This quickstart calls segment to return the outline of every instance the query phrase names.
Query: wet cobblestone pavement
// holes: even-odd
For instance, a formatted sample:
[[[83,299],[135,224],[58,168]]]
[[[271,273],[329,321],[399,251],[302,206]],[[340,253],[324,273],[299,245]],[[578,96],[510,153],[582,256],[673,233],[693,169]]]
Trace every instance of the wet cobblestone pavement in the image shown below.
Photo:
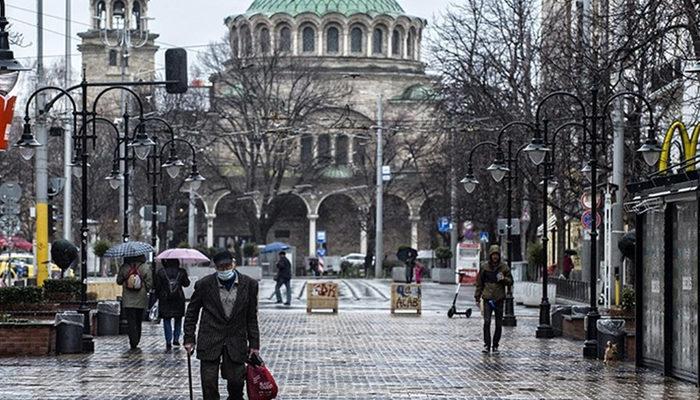
[[[600,362],[582,360],[581,343],[560,339],[540,340],[533,337],[537,321],[532,311],[518,308],[518,328],[504,328],[501,356],[482,356],[480,339],[481,317],[448,319],[436,304],[419,317],[406,315],[390,316],[388,309],[341,307],[339,315],[304,313],[302,301],[295,298],[293,309],[277,309],[267,298],[266,291],[262,289],[260,319],[262,331],[262,354],[280,386],[280,399],[606,399],[697,399],[699,391],[695,386],[664,378],[656,372],[637,370],[630,363],[606,367]],[[91,355],[67,355],[55,357],[0,359],[0,399],[188,399],[186,355],[181,349],[165,354],[161,325],[145,323],[140,353],[129,353],[126,336],[96,338],[96,353]],[[198,375],[199,363],[193,358],[195,397],[201,398]],[[455,289],[446,287],[444,297]]]

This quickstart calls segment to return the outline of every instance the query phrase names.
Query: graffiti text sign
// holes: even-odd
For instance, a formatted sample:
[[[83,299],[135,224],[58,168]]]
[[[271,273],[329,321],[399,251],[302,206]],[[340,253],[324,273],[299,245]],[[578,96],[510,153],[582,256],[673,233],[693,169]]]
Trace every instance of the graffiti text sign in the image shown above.
[[[422,299],[422,290],[420,284],[393,283],[391,287],[391,312],[400,311],[415,311],[419,314],[421,313]]]

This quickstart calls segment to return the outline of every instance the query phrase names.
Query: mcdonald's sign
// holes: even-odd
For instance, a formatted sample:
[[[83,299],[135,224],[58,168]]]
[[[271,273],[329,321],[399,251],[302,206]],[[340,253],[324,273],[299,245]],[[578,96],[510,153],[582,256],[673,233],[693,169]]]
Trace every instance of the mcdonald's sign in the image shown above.
[[[16,96],[0,96],[0,151],[5,151],[8,149],[9,145],[10,125],[11,126],[14,114],[14,108],[16,100]]]
[[[668,168],[670,157],[671,146],[675,132],[677,131],[680,135],[684,154],[684,161],[692,160],[696,155],[698,142],[700,135],[700,123],[694,129],[691,138],[684,123],[680,121],[674,121],[666,132],[662,147],[659,164],[659,171],[664,171]],[[686,171],[692,171],[696,169],[694,164],[686,167]]]

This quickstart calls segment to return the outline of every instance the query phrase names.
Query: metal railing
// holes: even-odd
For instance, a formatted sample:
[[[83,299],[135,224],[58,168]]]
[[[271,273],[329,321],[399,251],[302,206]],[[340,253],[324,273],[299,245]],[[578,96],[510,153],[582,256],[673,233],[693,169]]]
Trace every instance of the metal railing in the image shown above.
[[[590,295],[590,287],[589,282],[570,280],[558,278],[554,278],[550,280],[556,284],[556,296],[558,298],[585,303],[589,303]]]

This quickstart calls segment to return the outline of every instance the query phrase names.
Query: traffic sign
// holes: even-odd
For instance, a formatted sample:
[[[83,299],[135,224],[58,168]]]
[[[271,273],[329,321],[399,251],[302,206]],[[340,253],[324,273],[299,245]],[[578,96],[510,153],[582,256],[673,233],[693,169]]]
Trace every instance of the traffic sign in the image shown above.
[[[13,203],[19,201],[21,197],[22,193],[22,189],[17,182],[4,182],[0,187],[0,200],[4,203],[12,202]]]
[[[318,257],[324,257],[326,254],[326,249],[321,247],[317,249],[316,253]]]
[[[498,230],[500,235],[507,235],[507,218],[499,218],[497,221]],[[520,235],[520,220],[516,218],[511,218],[511,235]]]
[[[592,197],[591,192],[585,192],[581,195],[580,199],[580,203],[581,207],[585,210],[590,210],[592,207]],[[596,200],[597,208],[601,208],[602,206],[603,196],[599,195],[598,193]]]
[[[316,241],[321,244],[326,243],[326,231],[317,231],[316,236]]]
[[[448,217],[440,217],[437,222],[437,227],[439,232],[442,233],[446,233],[450,231],[451,226],[450,221]]]
[[[592,214],[590,210],[588,210],[583,213],[581,217],[581,221],[585,229],[591,229],[592,225]],[[600,213],[596,213],[596,228],[600,227],[600,226],[602,222],[602,217]]]
[[[382,166],[382,181],[390,181],[391,179],[391,167],[387,165],[383,165],[385,166]]]
[[[159,223],[167,223],[167,206],[163,205],[156,205],[156,221]],[[147,205],[142,207],[139,211],[140,216],[146,221],[152,221],[152,205]]]
[[[483,242],[489,242],[489,236],[488,232],[482,231],[480,234],[480,241]]]

